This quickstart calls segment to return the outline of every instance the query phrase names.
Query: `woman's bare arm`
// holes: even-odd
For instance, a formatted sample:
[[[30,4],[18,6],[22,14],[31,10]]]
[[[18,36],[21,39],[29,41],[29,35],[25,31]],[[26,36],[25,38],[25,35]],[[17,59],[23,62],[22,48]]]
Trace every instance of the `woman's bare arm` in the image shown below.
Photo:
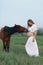
[[[34,39],[35,39],[37,34],[37,29],[35,32],[34,30],[33,37],[34,35],[33,40],[34,43]]]
[[[34,31],[33,36],[34,34],[34,38],[36,38],[37,32],[37,31],[38,30]]]

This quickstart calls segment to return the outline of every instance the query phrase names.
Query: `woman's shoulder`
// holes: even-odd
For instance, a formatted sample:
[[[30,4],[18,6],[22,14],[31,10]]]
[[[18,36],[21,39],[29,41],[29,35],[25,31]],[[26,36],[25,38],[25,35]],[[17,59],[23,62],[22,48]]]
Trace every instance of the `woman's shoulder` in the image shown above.
[[[34,23],[32,27],[33,31],[39,30],[38,29],[36,23],[35,25]]]
[[[33,31],[38,30],[36,24],[34,24],[28,29],[32,32],[35,32]]]
[[[35,24],[33,24],[32,27],[37,27],[37,25]]]

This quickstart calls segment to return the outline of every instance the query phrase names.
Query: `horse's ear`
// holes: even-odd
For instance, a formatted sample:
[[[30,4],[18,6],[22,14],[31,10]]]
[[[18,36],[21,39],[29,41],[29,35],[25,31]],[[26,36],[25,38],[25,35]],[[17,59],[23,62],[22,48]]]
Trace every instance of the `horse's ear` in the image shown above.
[[[15,25],[16,27],[16,24]]]

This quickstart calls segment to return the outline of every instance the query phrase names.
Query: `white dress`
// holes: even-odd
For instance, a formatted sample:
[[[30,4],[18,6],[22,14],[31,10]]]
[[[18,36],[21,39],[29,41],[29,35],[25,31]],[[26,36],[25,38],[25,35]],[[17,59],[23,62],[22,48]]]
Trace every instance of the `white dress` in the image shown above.
[[[34,43],[33,40],[33,36],[32,36],[30,37],[29,37],[25,46],[26,51],[29,56],[39,56],[39,53],[38,46],[35,38]],[[31,26],[28,30],[31,32],[33,32],[37,30],[37,27],[34,23],[33,26]]]

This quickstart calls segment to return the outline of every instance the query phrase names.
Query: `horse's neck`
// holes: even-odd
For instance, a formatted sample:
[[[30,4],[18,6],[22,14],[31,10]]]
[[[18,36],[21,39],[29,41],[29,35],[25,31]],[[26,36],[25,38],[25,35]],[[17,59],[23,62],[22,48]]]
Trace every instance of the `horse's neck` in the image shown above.
[[[9,27],[7,31],[9,35],[11,35],[15,33],[14,28],[15,27]]]

